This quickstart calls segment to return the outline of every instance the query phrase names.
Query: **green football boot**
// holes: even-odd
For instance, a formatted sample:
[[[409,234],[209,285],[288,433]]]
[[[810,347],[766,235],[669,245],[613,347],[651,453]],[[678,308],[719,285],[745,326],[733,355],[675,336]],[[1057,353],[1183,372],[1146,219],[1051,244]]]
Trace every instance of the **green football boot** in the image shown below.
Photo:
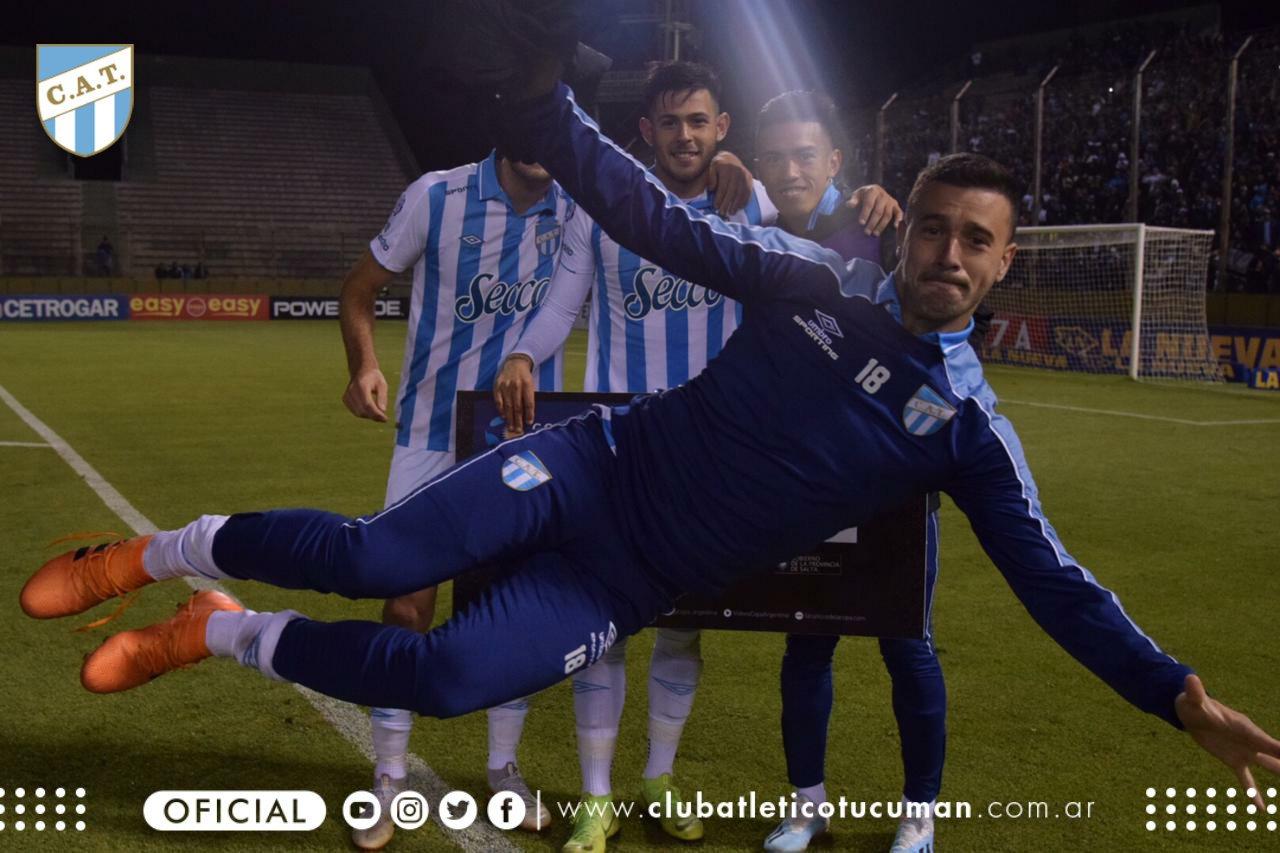
[[[620,829],[620,822],[613,807],[613,799],[611,795],[596,796],[584,795],[575,818],[573,832],[562,848],[562,853],[604,853],[607,847],[607,839],[617,834]]]
[[[659,804],[659,822],[664,832],[677,839],[684,841],[695,841],[703,838],[704,828],[702,820],[698,816],[678,817],[676,811],[676,806],[683,802],[681,793],[672,780],[671,774],[665,773],[654,779],[642,779],[642,798],[646,807],[654,803]],[[669,814],[667,807],[668,800],[671,806]]]

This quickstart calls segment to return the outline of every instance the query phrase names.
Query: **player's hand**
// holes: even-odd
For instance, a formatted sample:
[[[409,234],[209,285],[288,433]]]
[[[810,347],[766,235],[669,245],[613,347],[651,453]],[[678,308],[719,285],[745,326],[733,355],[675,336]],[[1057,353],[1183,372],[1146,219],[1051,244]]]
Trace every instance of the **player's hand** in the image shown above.
[[[895,226],[900,225],[903,219],[903,212],[897,201],[881,186],[873,184],[861,187],[853,191],[845,206],[855,211],[858,215],[859,223],[865,227],[866,234],[870,236],[878,236],[891,224]]]
[[[1208,696],[1199,678],[1195,674],[1186,676],[1183,692],[1175,699],[1175,710],[1185,729],[1201,747],[1232,769],[1243,787],[1256,791],[1253,801],[1261,810],[1265,806],[1251,771],[1251,766],[1255,764],[1273,773],[1280,774],[1280,742],[1259,727],[1248,717]]]
[[[343,403],[355,416],[381,422],[387,422],[386,412],[388,391],[386,379],[377,367],[359,370],[351,379],[343,395]]]
[[[532,423],[534,419],[534,386],[531,360],[526,356],[515,354],[505,360],[494,387],[494,399],[499,411],[505,422],[507,435],[512,436],[523,434],[525,426]]]
[[[744,208],[750,199],[753,188],[753,175],[737,156],[727,151],[721,151],[714,156],[709,167],[707,187],[708,191],[714,194],[716,212],[721,216],[726,218]]]

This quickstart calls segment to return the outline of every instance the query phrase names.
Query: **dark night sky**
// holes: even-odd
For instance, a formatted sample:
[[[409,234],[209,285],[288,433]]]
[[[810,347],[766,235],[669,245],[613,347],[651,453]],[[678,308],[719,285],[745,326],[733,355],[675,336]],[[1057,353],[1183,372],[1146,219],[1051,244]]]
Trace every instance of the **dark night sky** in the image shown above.
[[[427,0],[378,0],[364,4],[326,0],[305,3],[232,0],[216,3],[161,3],[143,0],[123,5],[91,3],[59,5],[42,26],[39,15],[12,15],[0,39],[12,45],[31,46],[38,42],[134,42],[141,53],[263,59],[367,66],[373,70],[426,170],[451,165],[476,156],[482,143],[466,118],[468,102],[428,68],[420,47],[431,25],[432,4]],[[776,21],[792,21],[793,40],[802,44],[824,78],[807,85],[825,85],[843,101],[871,102],[927,74],[940,63],[961,60],[974,42],[1202,4],[1194,2],[1137,2],[1133,0],[1078,0],[1068,3],[996,0],[978,4],[950,0],[846,2],[826,0],[693,0],[694,14],[705,36],[704,54],[722,68],[737,108],[752,109],[774,92],[764,57],[778,57]],[[617,12],[636,9],[635,0],[590,0],[591,17],[598,24],[588,40],[610,53],[610,45],[635,52],[635,30],[616,24]],[[1250,0],[1228,0],[1221,5],[1224,29],[1239,32],[1280,23],[1280,4]],[[768,8],[775,21],[762,20],[759,8]]]

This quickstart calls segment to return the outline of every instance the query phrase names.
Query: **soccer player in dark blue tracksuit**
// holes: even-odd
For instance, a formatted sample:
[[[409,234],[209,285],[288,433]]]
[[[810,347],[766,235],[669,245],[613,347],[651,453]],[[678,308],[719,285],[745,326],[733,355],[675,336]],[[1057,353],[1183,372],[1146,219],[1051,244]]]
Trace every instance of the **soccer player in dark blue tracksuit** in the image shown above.
[[[792,90],[769,100],[758,114],[756,134],[757,175],[779,211],[778,226],[839,253],[846,262],[858,257],[879,264],[882,255],[878,231],[894,217],[867,214],[865,228],[857,213],[847,208],[835,182],[842,165],[839,122],[833,102],[822,93]],[[902,814],[890,853],[929,853],[935,835],[931,810],[940,790],[946,743],[946,691],[942,670],[935,652],[931,618],[938,571],[938,497],[932,494],[925,524],[925,635],[921,638],[880,637],[877,645],[892,682],[892,706],[898,729],[904,777],[902,793],[904,804],[916,804],[920,814]],[[819,804],[826,803],[825,766],[829,722],[834,702],[833,659],[839,636],[817,634],[788,634],[781,667],[782,731],[788,777],[799,799]],[[783,819],[764,841],[764,849],[778,853],[806,850],[813,838],[829,830],[829,820],[821,816]],[[969,333],[965,330],[946,333],[948,342],[961,343]]]
[[[640,630],[687,590],[717,593],[752,567],[781,561],[916,494],[945,490],[967,515],[981,543],[1032,616],[1066,650],[1135,706],[1181,727],[1245,779],[1252,763],[1280,770],[1280,744],[1242,715],[1206,696],[1198,678],[1141,632],[1107,590],[1067,552],[1043,513],[1017,437],[1001,415],[972,348],[945,335],[968,325],[974,305],[1013,258],[1008,174],[988,161],[961,161],[956,175],[926,172],[909,202],[905,260],[891,278],[773,229],[731,225],[683,207],[640,165],[603,136],[561,83],[517,110],[523,143],[597,222],[631,250],[744,303],[745,320],[718,358],[688,384],[509,441],[451,469],[380,513],[353,519],[312,509],[203,517],[178,530],[70,552],[48,562],[23,586],[20,605],[34,618],[68,615],[150,582],[180,576],[252,579],[280,586],[383,599],[437,584],[481,563],[510,567],[474,607],[426,635],[371,622],[318,623],[295,614],[247,612],[219,592],[200,591],[170,621],[113,636],[84,661],[81,683],[97,693],[124,690],[214,653],[347,701],[444,717],[465,713],[543,689],[597,659],[618,636]]]

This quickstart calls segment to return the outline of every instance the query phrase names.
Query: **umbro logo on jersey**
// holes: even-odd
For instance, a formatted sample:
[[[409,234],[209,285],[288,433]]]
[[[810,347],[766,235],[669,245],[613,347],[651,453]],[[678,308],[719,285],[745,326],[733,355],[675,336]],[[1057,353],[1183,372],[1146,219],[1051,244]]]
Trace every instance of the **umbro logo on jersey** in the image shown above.
[[[502,476],[504,484],[517,491],[529,491],[549,481],[552,477],[545,465],[532,451],[524,450],[508,458],[502,466]]]
[[[822,328],[829,336],[843,338],[843,334],[837,321],[832,317],[819,310],[815,309],[815,316]]]
[[[922,385],[904,406],[902,418],[904,425],[911,434],[918,436],[927,436],[935,433],[948,423],[957,412],[956,408],[949,403],[937,392],[927,385]]]
[[[483,241],[481,237],[474,235],[468,234],[461,237],[461,242],[472,247],[480,245]]]
[[[833,339],[830,333],[826,331],[818,320],[806,320],[798,315],[793,315],[793,320],[819,347],[832,361],[838,361],[839,355],[832,347]],[[827,317],[820,312],[814,312],[820,317]]]

